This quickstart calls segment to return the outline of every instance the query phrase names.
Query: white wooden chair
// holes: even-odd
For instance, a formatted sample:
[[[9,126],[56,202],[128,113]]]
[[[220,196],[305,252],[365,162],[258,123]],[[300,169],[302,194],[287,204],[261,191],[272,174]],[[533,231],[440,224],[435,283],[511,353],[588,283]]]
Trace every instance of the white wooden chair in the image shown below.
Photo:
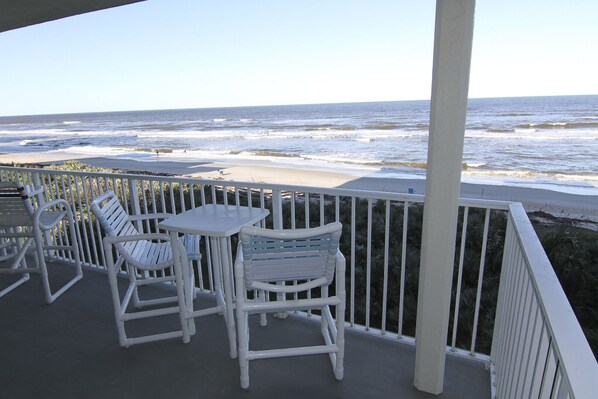
[[[63,198],[34,206],[24,186],[17,182],[0,182],[0,262],[5,263],[0,269],[0,274],[20,274],[21,277],[0,292],[0,297],[4,296],[28,280],[30,272],[40,274],[43,289],[46,302],[51,303],[82,278],[82,272],[77,239],[74,224],[73,215],[68,203]],[[75,264],[75,276],[60,288],[53,293],[49,280],[46,262],[46,257],[52,251],[71,251]],[[25,256],[29,252],[35,250],[34,260],[37,266],[28,268]],[[57,239],[62,234],[64,239]]]
[[[272,230],[249,226],[243,227],[240,232],[240,239],[235,266],[236,296],[236,313],[239,344],[240,381],[242,388],[249,388],[249,361],[258,359],[329,353],[335,376],[338,380],[343,379],[345,291],[345,259],[339,250],[339,240],[341,235],[342,225],[336,222],[320,227],[307,229],[287,230]],[[275,313],[291,310],[321,309],[321,329],[324,339],[325,345],[263,350],[249,350],[249,334],[248,315],[254,313]],[[294,297],[315,288],[320,288],[321,296],[312,298]],[[336,292],[334,296],[329,296],[329,287],[335,276],[336,271]],[[247,292],[254,290],[264,293],[255,299],[248,299]],[[332,318],[330,306],[336,306],[336,321]],[[270,297],[269,293],[276,293],[276,299]],[[286,298],[291,293],[292,299]]]
[[[201,259],[199,247],[199,235],[184,235],[179,241],[171,242],[169,235],[157,232],[145,233],[139,232],[132,222],[142,220],[149,220],[157,225],[158,221],[172,215],[154,213],[135,216],[129,216],[123,208],[114,192],[108,191],[92,202],[92,211],[104,230],[106,236],[103,240],[109,280],[113,302],[120,345],[126,347],[136,344],[166,339],[182,337],[184,343],[188,343],[191,335],[195,333],[193,324],[185,317],[185,293],[195,295],[193,269],[188,262]],[[179,313],[181,330],[135,337],[128,337],[125,330],[125,321],[161,316]],[[175,281],[177,295],[151,299],[142,299],[138,288],[144,286]],[[126,263],[129,283],[127,291],[122,300],[118,289],[118,276],[125,261]],[[188,255],[181,260],[182,270],[174,270],[177,266],[173,260],[172,244],[180,246],[178,252]],[[139,309],[149,306],[155,307],[149,310],[127,311],[132,298],[133,306]],[[189,274],[187,288],[183,283],[183,270]],[[176,306],[165,307],[165,303],[177,302]],[[168,269],[168,272],[157,273]]]

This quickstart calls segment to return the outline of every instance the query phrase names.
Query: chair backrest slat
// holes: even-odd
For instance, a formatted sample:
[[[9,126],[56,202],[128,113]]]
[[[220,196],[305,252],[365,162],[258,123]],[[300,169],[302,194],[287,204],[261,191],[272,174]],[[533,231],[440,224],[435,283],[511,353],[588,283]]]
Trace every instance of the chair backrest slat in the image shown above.
[[[114,236],[118,236],[138,234],[138,232],[132,224],[128,216],[120,204],[118,204],[118,207],[111,207],[107,209],[106,218],[107,223],[110,227],[111,232]]]
[[[132,236],[140,234],[134,225],[133,225],[115,193],[111,191],[107,191],[92,202],[92,211],[102,226],[107,236],[115,237]],[[137,259],[141,259],[143,254],[151,242],[144,240],[115,243],[116,248],[126,260],[135,262]]]
[[[131,240],[124,242],[118,242],[114,243],[115,248],[125,260],[136,267],[148,270],[156,270],[164,267],[164,265],[172,262],[171,248],[169,242],[154,242],[150,240]],[[92,211],[102,226],[107,236],[114,237],[135,236],[140,234],[132,222],[115,193],[111,191],[107,191],[92,202]]]
[[[115,193],[111,191],[107,191],[107,192],[93,201],[92,206],[92,211],[104,229],[107,235],[113,237],[133,235],[139,234],[138,230],[134,227],[124,209],[117,198]]]

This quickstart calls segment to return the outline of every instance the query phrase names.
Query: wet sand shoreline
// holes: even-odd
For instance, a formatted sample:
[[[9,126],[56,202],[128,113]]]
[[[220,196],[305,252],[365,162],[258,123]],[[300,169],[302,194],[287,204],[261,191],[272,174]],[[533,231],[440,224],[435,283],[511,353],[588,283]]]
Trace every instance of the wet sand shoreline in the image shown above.
[[[363,171],[356,173],[341,170],[329,171],[271,162],[247,161],[236,163],[216,160],[174,161],[158,157],[152,162],[122,159],[57,152],[58,153],[36,153],[0,154],[0,163],[5,164],[39,163],[37,164],[63,163],[69,160],[74,160],[91,166],[128,171],[140,171],[155,174],[167,174],[206,179],[228,180],[240,182],[247,182],[365,190],[391,192],[425,194],[425,179],[377,177],[375,172]],[[598,196],[570,194],[546,189],[464,182],[461,186],[461,197],[465,198],[522,202],[527,212],[540,211],[559,217],[594,221],[598,221]]]

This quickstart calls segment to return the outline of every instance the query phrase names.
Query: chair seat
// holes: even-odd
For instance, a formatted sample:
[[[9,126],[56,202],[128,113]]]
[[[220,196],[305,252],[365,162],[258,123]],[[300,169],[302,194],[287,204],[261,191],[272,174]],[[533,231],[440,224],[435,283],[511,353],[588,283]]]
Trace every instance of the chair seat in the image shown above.
[[[61,211],[45,210],[41,212],[39,219],[40,228],[43,230],[46,230],[58,224],[58,222],[64,219],[67,215],[67,211]],[[33,219],[31,216],[24,214],[13,217],[2,223],[2,227],[30,227],[34,225]]]
[[[130,242],[123,244],[121,254],[125,260],[135,267],[141,270],[151,271],[160,270],[174,265],[172,247],[170,242],[153,242],[146,240],[139,240]],[[200,236],[194,235],[186,235],[179,238],[179,240],[186,250],[187,258],[191,260],[200,260],[199,246]]]
[[[64,219],[65,215],[66,215],[66,211],[43,211],[40,216],[40,224],[43,227],[55,226],[60,220]]]

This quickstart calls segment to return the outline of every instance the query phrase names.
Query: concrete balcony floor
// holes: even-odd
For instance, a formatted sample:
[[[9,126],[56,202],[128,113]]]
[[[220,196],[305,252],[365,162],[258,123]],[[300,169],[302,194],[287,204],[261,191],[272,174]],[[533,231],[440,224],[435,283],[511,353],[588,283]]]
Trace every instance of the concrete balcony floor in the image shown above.
[[[118,343],[107,276],[102,272],[86,269],[82,280],[50,306],[44,303],[39,277],[34,275],[29,282],[0,299],[0,397],[12,399],[25,398],[266,398],[471,398],[490,398],[489,374],[480,362],[451,356],[447,357],[444,393],[439,396],[419,392],[413,386],[415,348],[410,345],[363,334],[349,329],[346,334],[345,379],[336,382],[327,355],[262,360],[250,362],[250,387],[248,391],[240,389],[238,361],[229,358],[225,323],[221,316],[213,315],[196,319],[197,333],[187,345],[178,339],[145,344],[122,349]],[[320,328],[312,321],[297,316],[280,320],[269,316],[269,327],[260,327],[255,318],[251,331],[251,347],[258,348],[290,345],[321,344]],[[60,283],[71,270],[63,265],[49,264],[51,283]],[[165,332],[171,324],[176,329],[177,317],[169,317],[149,319],[152,328],[158,325]],[[198,306],[213,306],[213,298],[199,295]],[[139,321],[129,330],[141,329],[145,334],[150,325]],[[0,287],[5,287],[15,276],[0,275]]]

